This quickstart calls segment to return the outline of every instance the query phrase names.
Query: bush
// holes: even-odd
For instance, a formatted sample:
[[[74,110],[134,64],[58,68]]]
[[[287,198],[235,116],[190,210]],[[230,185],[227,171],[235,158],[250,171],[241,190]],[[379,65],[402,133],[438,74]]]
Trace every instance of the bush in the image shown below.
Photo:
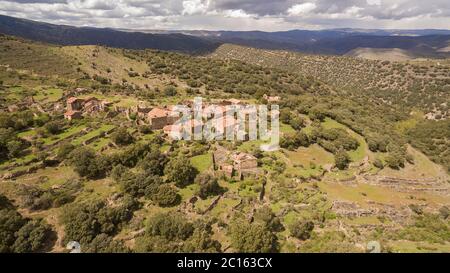
[[[169,96],[172,97],[177,95],[177,89],[173,86],[167,86],[164,90],[164,94],[165,96]]]
[[[111,134],[111,139],[116,145],[123,146],[131,144],[134,140],[132,136],[129,133],[126,128],[122,127],[121,127],[115,131],[115,132]]]
[[[63,125],[62,122],[58,121],[53,121],[46,123],[44,127],[46,128],[45,129],[49,134],[54,135],[61,133],[63,129]]]
[[[347,152],[346,152],[343,150],[339,150],[335,155],[335,164],[338,169],[343,170],[347,169],[351,161],[350,157]]]
[[[65,142],[61,144],[60,143],[57,154],[57,158],[62,161],[63,160],[67,159],[70,154],[75,148],[76,147],[69,142]]]
[[[180,203],[181,199],[181,197],[173,187],[167,184],[163,184],[163,185],[158,186],[157,190],[151,195],[151,199],[161,207],[171,207],[176,205]]]
[[[115,235],[121,228],[122,224],[129,221],[133,215],[133,211],[139,208],[139,206],[137,202],[131,198],[124,197],[121,204],[122,205],[111,208],[107,206],[105,202],[99,200],[84,203],[74,204],[69,207],[67,207],[62,215],[62,221],[65,226],[65,242],[72,241],[76,241],[83,245],[87,245],[93,241],[97,236],[103,233],[109,236]]]
[[[314,223],[310,221],[295,221],[290,227],[290,232],[292,236],[300,240],[305,240],[309,239],[314,228]]]
[[[196,177],[195,182],[200,186],[197,192],[197,195],[202,199],[206,199],[211,196],[221,195],[224,191],[224,190],[219,184],[217,178],[212,175],[208,173],[205,173],[200,175]]]
[[[155,236],[161,236],[168,240],[184,240],[191,236],[193,232],[194,228],[192,224],[188,222],[186,218],[182,215],[178,213],[161,213],[163,214],[158,214],[149,219],[147,226],[146,232],[150,235]]]
[[[135,174],[128,170],[124,170],[124,172],[120,175],[115,175],[118,171],[124,168],[119,166],[113,169],[114,176],[121,187],[122,191],[127,193],[134,197],[141,197],[145,195],[150,198],[157,192],[158,187],[163,183],[162,179],[158,176],[152,175],[148,175],[144,173]]]
[[[237,221],[232,224],[230,228],[231,240],[234,250],[240,253],[273,253],[278,251],[277,241],[276,237],[265,225],[256,223],[250,224],[244,221]]]
[[[51,235],[52,231],[49,225],[42,220],[32,220],[19,229],[16,234],[17,238],[15,242],[12,247],[12,250],[17,253],[24,253],[37,252],[44,249],[46,245],[48,239]]]
[[[275,232],[280,232],[284,230],[284,227],[281,222],[279,218],[273,213],[272,209],[268,206],[264,206],[256,211],[254,217],[256,222],[259,222],[265,225],[268,230]]]
[[[124,242],[114,240],[111,236],[109,236],[106,234],[101,234],[97,236],[85,247],[82,250],[83,253],[128,253],[131,251],[122,243]]]
[[[71,152],[69,156],[69,160],[70,164],[74,167],[75,172],[76,172],[82,177],[86,177],[90,179],[96,179],[104,176],[106,172],[106,166],[109,165],[107,162],[101,162],[106,158],[98,157],[93,149],[85,147],[79,147]]]
[[[189,159],[181,156],[170,160],[165,169],[165,173],[169,182],[174,182],[177,186],[182,188],[187,186],[193,183],[196,176],[198,172],[192,165]]]
[[[405,157],[399,152],[392,152],[390,153],[389,153],[385,160],[388,167],[392,168],[393,169],[399,169],[404,167],[405,161]]]

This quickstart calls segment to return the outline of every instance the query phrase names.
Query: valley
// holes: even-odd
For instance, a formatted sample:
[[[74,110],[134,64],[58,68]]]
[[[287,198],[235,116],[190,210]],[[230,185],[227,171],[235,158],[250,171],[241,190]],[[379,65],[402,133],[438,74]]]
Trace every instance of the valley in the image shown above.
[[[209,54],[197,56],[165,51],[124,49],[90,45],[57,46],[3,35],[0,39],[0,220],[15,215],[12,226],[2,226],[7,232],[0,246],[0,252],[69,252],[66,246],[69,241],[79,241],[83,252],[146,252],[253,253],[366,252],[368,241],[379,241],[383,252],[450,252],[450,228],[449,217],[450,195],[449,112],[450,64],[448,60],[396,61],[367,60],[348,56],[309,55],[284,51],[256,49],[226,44]],[[261,141],[202,141],[172,140],[167,133],[167,126],[173,125],[163,114],[173,105],[190,105],[194,97],[203,97],[206,104],[280,104],[281,149],[271,152],[260,151]]]

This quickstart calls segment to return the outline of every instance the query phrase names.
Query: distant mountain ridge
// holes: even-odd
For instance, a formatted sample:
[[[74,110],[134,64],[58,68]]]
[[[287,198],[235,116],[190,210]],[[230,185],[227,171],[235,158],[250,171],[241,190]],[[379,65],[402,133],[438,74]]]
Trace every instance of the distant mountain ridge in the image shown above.
[[[275,32],[251,31],[209,31],[195,30],[191,31],[133,30],[123,30],[104,28],[78,27],[49,24],[0,15],[0,33],[48,43],[64,45],[100,45],[119,48],[136,49],[153,49],[194,53],[212,52],[222,44],[233,44],[264,49],[276,49],[294,51],[315,54],[344,55],[358,48],[391,49],[405,50],[407,54],[415,57],[434,58],[445,58],[450,57],[450,53],[448,49],[450,45],[450,30],[388,30],[352,29],[310,30],[294,30]]]
[[[218,45],[214,42],[192,36],[174,33],[175,34],[159,34],[137,33],[125,32],[112,29],[103,28],[77,27],[61,25],[56,25],[0,15],[0,33],[11,35],[33,40],[62,45],[100,45],[119,48],[136,49],[144,49],[149,48],[154,49],[195,53],[202,53],[206,51],[214,50]]]

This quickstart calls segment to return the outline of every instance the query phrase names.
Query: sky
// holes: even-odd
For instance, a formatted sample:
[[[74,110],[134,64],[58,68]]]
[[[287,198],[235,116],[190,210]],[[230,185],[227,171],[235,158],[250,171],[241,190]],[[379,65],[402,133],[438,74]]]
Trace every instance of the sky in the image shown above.
[[[40,21],[52,23],[79,26],[103,27],[144,30],[247,30],[278,31],[295,29],[367,28],[388,29],[423,29],[427,28],[444,29],[450,29],[450,0],[163,0],[8,0],[0,0],[0,14]]]

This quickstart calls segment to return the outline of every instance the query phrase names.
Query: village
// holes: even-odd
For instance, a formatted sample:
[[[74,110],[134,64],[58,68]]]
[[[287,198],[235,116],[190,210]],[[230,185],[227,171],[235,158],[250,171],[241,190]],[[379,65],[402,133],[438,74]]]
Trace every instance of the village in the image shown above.
[[[171,253],[310,252],[365,252],[369,242],[379,242],[384,252],[425,251],[450,251],[448,240],[449,200],[450,188],[446,153],[447,143],[443,82],[446,70],[428,69],[430,75],[424,76],[424,68],[411,64],[401,67],[393,63],[373,62],[373,71],[360,78],[365,85],[379,80],[390,87],[380,90],[367,90],[351,83],[345,88],[331,83],[336,80],[348,82],[350,78],[318,77],[305,72],[305,65],[316,69],[314,56],[305,64],[291,62],[282,66],[283,56],[301,61],[304,57],[271,51],[261,59],[249,49],[224,46],[205,56],[193,56],[176,52],[125,49],[95,45],[56,46],[2,36],[0,46],[0,219],[1,233],[12,239],[7,242],[0,235],[0,252],[69,252],[68,247],[78,242],[82,252]],[[428,84],[417,83],[417,88],[430,88],[405,94],[404,102],[389,89],[397,90],[403,83],[390,81],[385,73],[403,74],[417,74],[419,81],[432,81]],[[334,60],[324,56],[320,63],[336,65],[336,73],[353,73],[347,63],[363,66],[368,63],[347,57]],[[241,62],[232,57],[242,52],[253,60]],[[431,119],[425,117],[431,108],[442,114]],[[418,98],[417,94],[425,91],[437,96]]]

